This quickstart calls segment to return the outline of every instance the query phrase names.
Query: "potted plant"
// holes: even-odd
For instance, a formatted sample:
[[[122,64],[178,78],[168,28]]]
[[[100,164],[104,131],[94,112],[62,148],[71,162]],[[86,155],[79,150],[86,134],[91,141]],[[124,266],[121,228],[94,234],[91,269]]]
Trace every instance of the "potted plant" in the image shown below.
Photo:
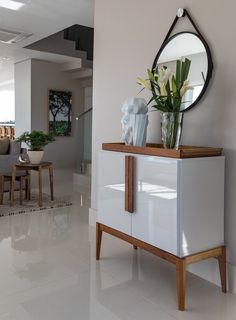
[[[182,130],[183,114],[181,111],[181,107],[185,102],[183,98],[187,91],[193,89],[189,84],[188,78],[191,62],[189,59],[185,58],[185,60],[177,60],[176,65],[176,71],[174,75],[170,69],[165,66],[158,67],[158,64],[154,70],[147,69],[148,79],[137,78],[137,83],[146,89],[152,92],[152,96],[148,104],[154,103],[152,107],[162,112],[161,121],[161,127],[163,146],[166,148],[174,148],[178,149]]]
[[[44,132],[40,131],[32,131],[31,133],[27,132],[24,132],[21,136],[17,138],[17,141],[27,143],[25,144],[29,147],[28,152],[29,159],[31,163],[32,164],[38,164],[40,163],[42,159],[44,154],[44,150],[43,150],[46,145],[55,140],[52,134],[45,134]]]

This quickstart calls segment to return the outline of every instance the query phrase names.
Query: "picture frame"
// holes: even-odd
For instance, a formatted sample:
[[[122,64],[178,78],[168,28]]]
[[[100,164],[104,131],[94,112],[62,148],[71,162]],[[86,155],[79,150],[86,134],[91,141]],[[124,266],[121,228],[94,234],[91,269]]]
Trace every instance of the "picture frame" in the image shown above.
[[[71,136],[72,132],[72,91],[54,90],[50,89],[48,93],[49,109],[49,132],[55,136]]]

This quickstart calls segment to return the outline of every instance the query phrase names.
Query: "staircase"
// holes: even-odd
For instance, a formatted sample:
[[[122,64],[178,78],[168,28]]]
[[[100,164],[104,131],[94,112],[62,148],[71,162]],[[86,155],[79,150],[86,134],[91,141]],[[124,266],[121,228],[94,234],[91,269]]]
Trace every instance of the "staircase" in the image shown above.
[[[76,44],[74,49],[87,52],[87,59],[91,61],[93,61],[93,49],[94,33],[94,29],[92,28],[76,24],[64,30],[64,39],[68,40],[75,41]]]
[[[25,47],[25,48],[38,51],[51,53],[76,58],[69,62],[62,64],[62,71],[71,72],[73,79],[81,79],[88,78],[92,76],[93,63],[93,45],[94,29],[89,27],[83,26],[77,24],[63,30],[36,42]]]

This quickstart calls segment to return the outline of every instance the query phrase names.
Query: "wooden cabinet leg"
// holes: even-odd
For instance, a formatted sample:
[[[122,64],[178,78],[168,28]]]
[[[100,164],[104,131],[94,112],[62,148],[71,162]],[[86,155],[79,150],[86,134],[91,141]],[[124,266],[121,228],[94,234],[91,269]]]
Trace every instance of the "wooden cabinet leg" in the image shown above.
[[[227,287],[226,270],[226,248],[224,247],[222,247],[222,253],[221,255],[217,257],[219,265],[220,275],[221,280],[222,292],[226,293],[227,291]]]
[[[96,226],[96,260],[99,260],[100,258],[101,245],[102,237],[102,231],[99,223],[97,223]]]
[[[186,264],[185,259],[178,259],[178,260],[176,263],[176,272],[177,290],[178,304],[178,308],[180,311],[184,311],[185,309],[185,292],[186,274]]]

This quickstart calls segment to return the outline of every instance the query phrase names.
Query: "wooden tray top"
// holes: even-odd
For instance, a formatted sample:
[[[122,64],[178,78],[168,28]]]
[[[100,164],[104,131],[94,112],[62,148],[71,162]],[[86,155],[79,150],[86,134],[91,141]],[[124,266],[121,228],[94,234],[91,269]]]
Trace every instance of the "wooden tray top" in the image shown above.
[[[115,143],[102,143],[102,149],[109,151],[120,152],[140,154],[165,157],[174,158],[193,158],[202,157],[221,156],[223,149],[221,148],[206,147],[188,146],[180,146],[178,150],[174,149],[167,149],[163,148],[162,144],[146,143],[146,147],[130,146],[120,142]]]

